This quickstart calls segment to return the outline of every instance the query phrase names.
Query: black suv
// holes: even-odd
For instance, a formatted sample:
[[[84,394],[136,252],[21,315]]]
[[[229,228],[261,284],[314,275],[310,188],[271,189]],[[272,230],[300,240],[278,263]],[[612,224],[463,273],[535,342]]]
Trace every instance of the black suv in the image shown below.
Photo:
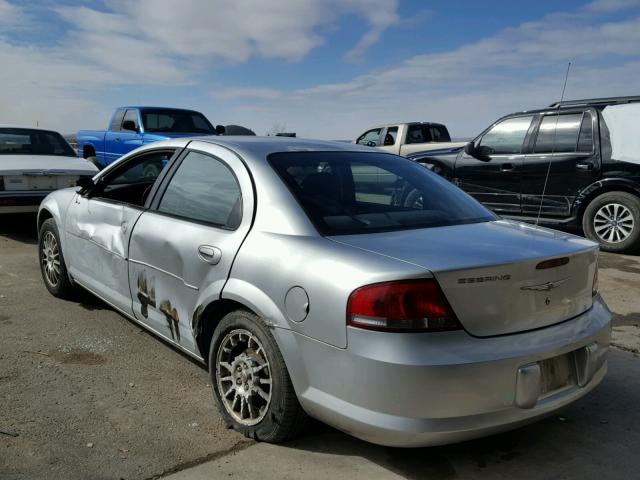
[[[501,118],[463,148],[419,153],[407,156],[448,179],[502,216],[533,223],[540,214],[540,223],[547,225],[581,225],[586,236],[600,243],[602,250],[615,252],[632,251],[640,248],[640,151],[634,149],[640,135],[640,96],[581,100],[558,102],[544,109],[515,113]],[[403,200],[405,204],[420,201],[415,192],[407,192]]]

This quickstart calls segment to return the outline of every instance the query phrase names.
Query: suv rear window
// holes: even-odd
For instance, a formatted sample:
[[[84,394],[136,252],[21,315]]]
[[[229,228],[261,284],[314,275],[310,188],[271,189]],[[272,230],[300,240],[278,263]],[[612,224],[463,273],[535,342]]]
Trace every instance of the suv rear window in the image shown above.
[[[496,219],[495,215],[449,182],[416,163],[387,154],[360,152],[288,152],[269,155],[268,161],[285,183],[321,234],[326,235],[352,234],[445,226],[490,221]]]

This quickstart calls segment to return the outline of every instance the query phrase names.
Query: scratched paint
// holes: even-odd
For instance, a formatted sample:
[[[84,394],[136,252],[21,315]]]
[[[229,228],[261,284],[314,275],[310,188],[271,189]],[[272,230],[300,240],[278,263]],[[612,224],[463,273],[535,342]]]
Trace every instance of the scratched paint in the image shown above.
[[[137,298],[139,299],[141,306],[141,314],[146,318],[148,318],[148,306],[154,307],[156,306],[155,293],[154,278],[150,276],[150,281],[147,280],[145,271],[141,271],[138,277],[138,285]]]
[[[178,342],[180,342],[179,318],[177,310],[173,308],[169,300],[165,300],[161,302],[159,309],[165,316],[172,339]]]

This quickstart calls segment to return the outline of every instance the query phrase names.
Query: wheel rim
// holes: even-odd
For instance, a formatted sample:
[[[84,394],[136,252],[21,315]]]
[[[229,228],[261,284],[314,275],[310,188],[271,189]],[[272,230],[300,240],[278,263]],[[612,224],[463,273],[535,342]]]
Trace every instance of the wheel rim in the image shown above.
[[[41,255],[41,259],[44,275],[48,283],[52,286],[57,286],[61,275],[59,251],[58,243],[54,234],[48,230],[44,235],[42,242]]]
[[[600,240],[610,243],[619,243],[625,241],[632,234],[635,224],[634,217],[630,210],[624,205],[616,203],[612,203],[602,206],[596,213],[593,220],[594,231]]]
[[[252,333],[244,329],[235,329],[227,334],[223,339],[218,350],[216,365],[217,386],[220,397],[226,410],[237,422],[248,426],[258,424],[266,414],[272,398],[272,382],[270,366],[263,345]]]

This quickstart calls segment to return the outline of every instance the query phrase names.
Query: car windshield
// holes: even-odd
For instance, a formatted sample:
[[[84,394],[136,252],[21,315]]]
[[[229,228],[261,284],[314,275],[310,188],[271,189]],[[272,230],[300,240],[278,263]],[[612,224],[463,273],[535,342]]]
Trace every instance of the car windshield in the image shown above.
[[[394,155],[363,152],[287,152],[269,155],[268,161],[285,183],[321,234],[326,235],[356,234],[374,232],[447,226],[496,220],[496,216],[472,198],[447,181],[418,164]]]
[[[143,125],[146,132],[173,132],[177,133],[186,132],[192,133],[215,134],[215,130],[205,116],[198,112],[183,110],[166,109],[166,110],[157,109],[141,110]]]
[[[67,142],[60,134],[55,132],[32,129],[14,128],[0,128],[0,154],[13,155],[19,154],[41,155],[76,156],[75,152]]]

